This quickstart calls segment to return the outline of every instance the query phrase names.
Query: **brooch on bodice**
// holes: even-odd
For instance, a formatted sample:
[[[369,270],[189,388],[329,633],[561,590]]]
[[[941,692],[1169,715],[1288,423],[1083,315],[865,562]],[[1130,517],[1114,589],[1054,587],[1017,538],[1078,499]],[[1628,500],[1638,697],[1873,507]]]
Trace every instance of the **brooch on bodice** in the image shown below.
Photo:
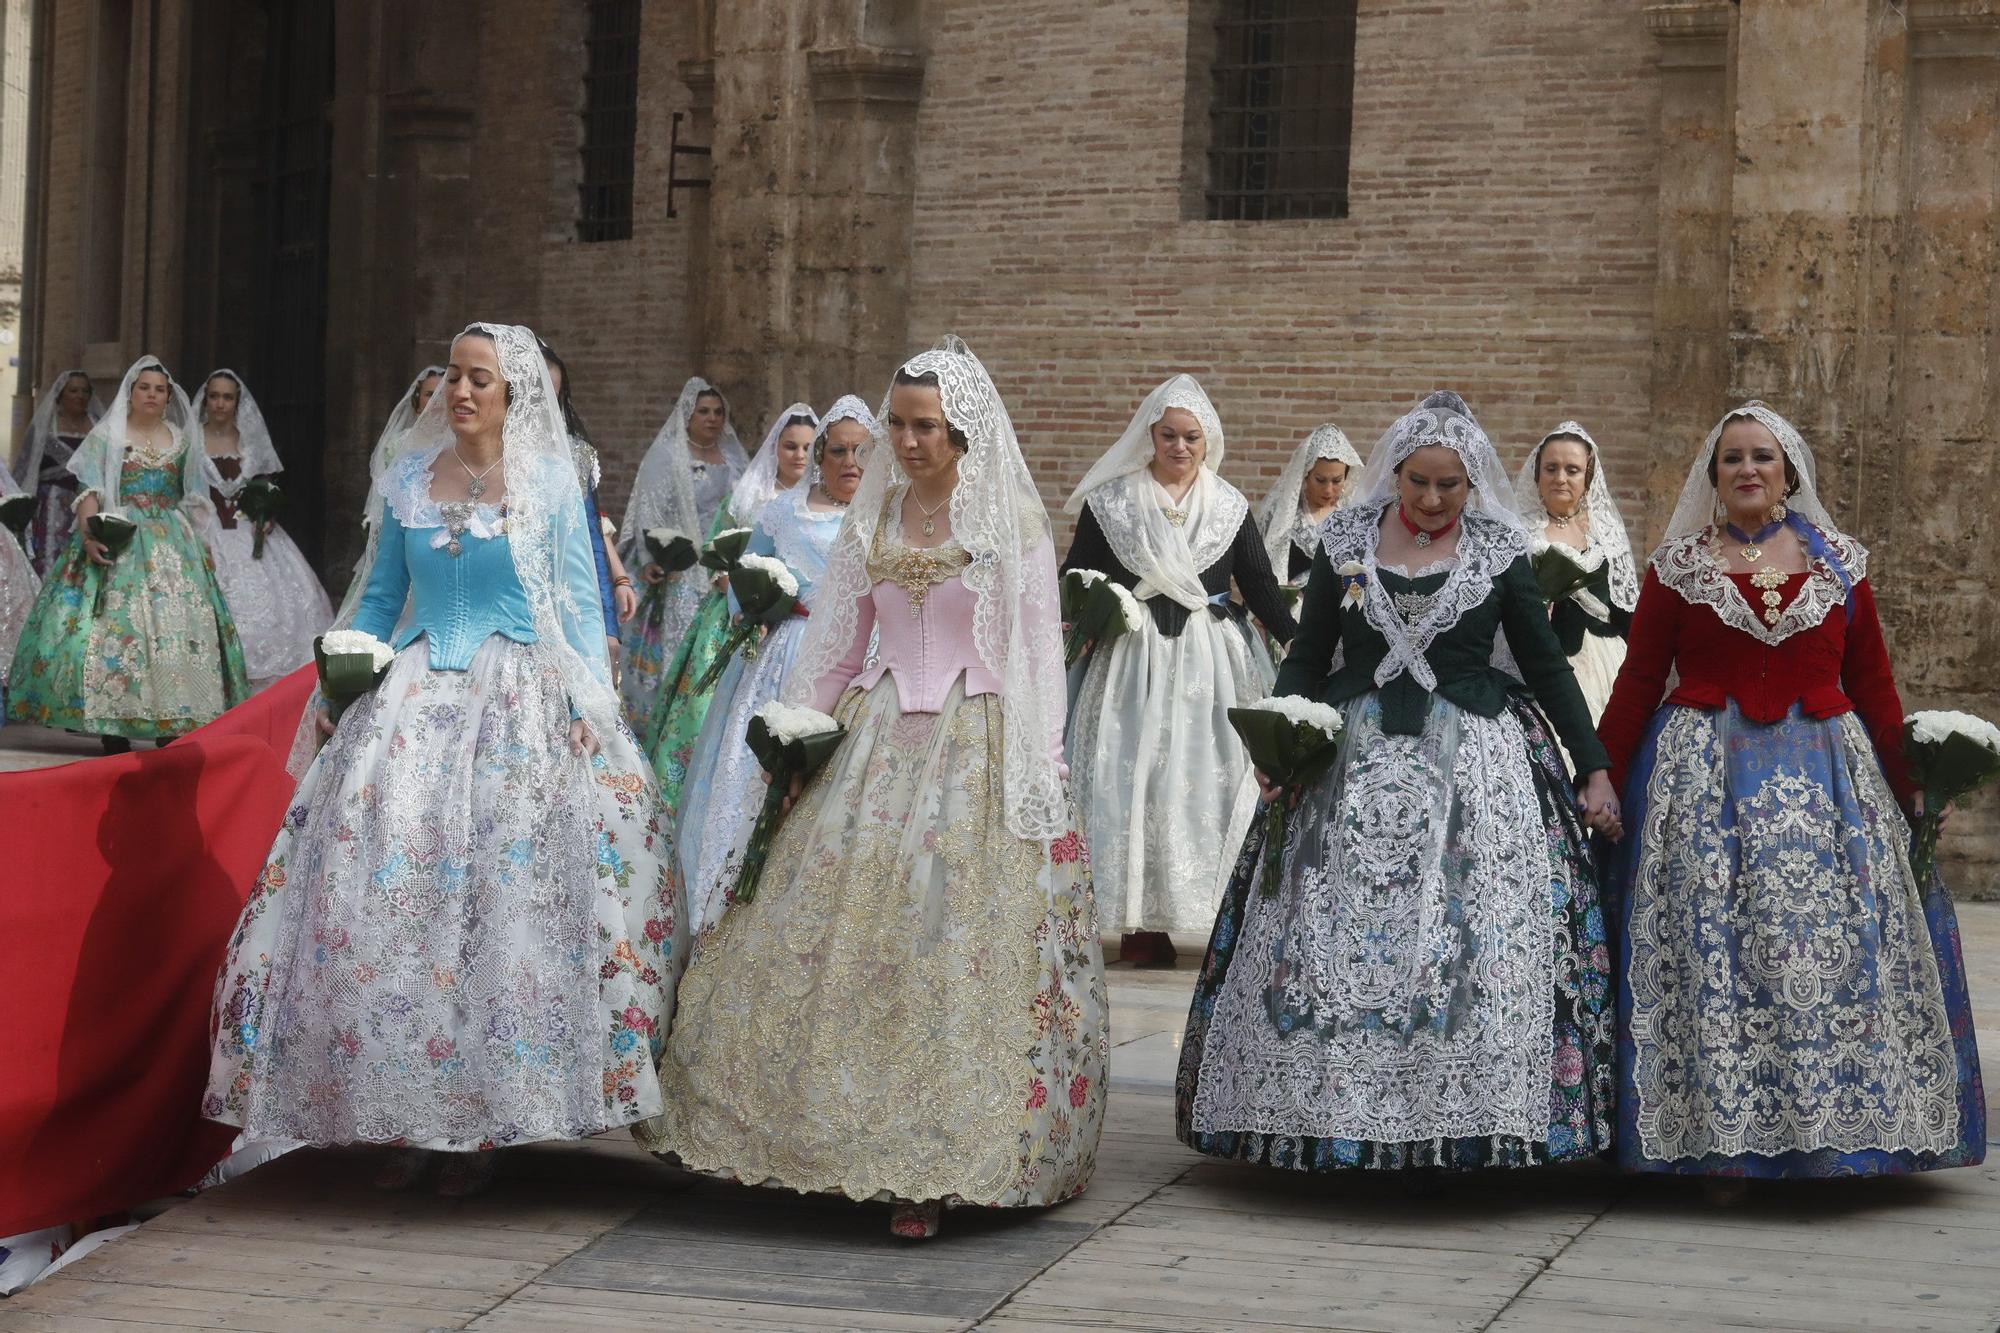
[[[869,564],[870,578],[877,581],[885,579],[903,588],[908,596],[912,616],[919,615],[930,589],[962,573],[971,564],[971,556],[954,542],[937,548],[923,549],[883,543],[879,533]]]
[[[1753,574],[1749,581],[1753,587],[1761,590],[1761,616],[1766,624],[1775,627],[1781,618],[1782,595],[1779,590],[1786,583],[1787,575],[1776,568],[1765,568]]]

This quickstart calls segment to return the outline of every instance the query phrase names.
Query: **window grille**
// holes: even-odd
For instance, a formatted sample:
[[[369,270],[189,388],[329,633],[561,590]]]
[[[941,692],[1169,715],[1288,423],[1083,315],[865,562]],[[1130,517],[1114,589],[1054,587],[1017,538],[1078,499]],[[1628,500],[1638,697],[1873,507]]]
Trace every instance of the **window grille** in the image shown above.
[[[641,0],[588,0],[588,16],[578,237],[585,242],[628,239],[632,236]]]
[[[1211,104],[1207,216],[1213,220],[1262,220],[1347,216],[1357,0],[1218,0]]]

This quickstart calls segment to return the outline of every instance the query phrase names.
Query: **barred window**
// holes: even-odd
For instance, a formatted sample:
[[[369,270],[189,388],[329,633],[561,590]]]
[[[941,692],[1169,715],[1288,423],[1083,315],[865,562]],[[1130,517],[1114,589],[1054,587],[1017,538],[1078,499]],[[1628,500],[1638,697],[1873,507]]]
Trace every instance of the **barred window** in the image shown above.
[[[1260,220],[1347,216],[1357,0],[1216,0],[1209,122],[1207,216],[1213,220]]]
[[[641,0],[588,0],[588,16],[578,232],[579,241],[589,242],[629,239],[632,234]]]

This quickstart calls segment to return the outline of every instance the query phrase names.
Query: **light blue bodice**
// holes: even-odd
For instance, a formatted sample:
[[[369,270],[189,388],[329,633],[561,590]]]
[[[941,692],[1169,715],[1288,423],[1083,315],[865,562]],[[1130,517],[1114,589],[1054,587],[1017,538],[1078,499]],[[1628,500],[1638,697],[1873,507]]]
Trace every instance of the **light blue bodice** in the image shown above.
[[[799,599],[809,608],[813,605],[815,584],[825,573],[832,544],[846,511],[812,511],[799,491],[790,490],[779,493],[760,510],[745,552],[775,557],[783,561],[800,582]],[[732,613],[741,612],[732,590],[728,598]]]
[[[430,666],[442,670],[466,670],[486,638],[498,634],[521,644],[538,641],[531,605],[516,570],[501,509],[480,505],[459,540],[461,554],[451,555],[440,506],[430,498],[430,456],[401,459],[385,483],[378,552],[354,619],[354,627],[402,648],[420,636],[427,636]],[[577,606],[588,607],[598,603],[596,571],[580,496],[570,498],[576,511],[557,527],[574,537],[557,556],[560,576]],[[603,670],[604,644],[600,636],[596,642],[571,644],[593,669]],[[400,634],[394,632],[408,598],[410,618]]]

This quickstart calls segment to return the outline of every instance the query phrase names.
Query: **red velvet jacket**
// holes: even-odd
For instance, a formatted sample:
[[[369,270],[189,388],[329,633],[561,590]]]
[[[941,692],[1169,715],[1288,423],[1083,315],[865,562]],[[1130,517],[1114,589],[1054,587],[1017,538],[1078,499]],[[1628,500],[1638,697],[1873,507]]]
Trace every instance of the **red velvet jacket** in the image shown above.
[[[1870,587],[1865,579],[1866,551],[1845,537],[1828,537],[1828,545],[1854,580],[1851,596],[1824,559],[1815,559],[1807,572],[1789,575],[1778,591],[1778,624],[1770,625],[1761,614],[1764,595],[1747,574],[1725,573],[1711,562],[1701,536],[1668,542],[1650,563],[1633,618],[1626,659],[1600,723],[1599,736],[1610,756],[1613,785],[1622,793],[1629,764],[1652,716],[1662,703],[1670,669],[1679,679],[1664,703],[1719,710],[1733,699],[1748,720],[1768,724],[1782,719],[1794,703],[1816,719],[1858,711],[1892,787],[1907,808],[1913,794],[1903,750],[1903,713]]]

